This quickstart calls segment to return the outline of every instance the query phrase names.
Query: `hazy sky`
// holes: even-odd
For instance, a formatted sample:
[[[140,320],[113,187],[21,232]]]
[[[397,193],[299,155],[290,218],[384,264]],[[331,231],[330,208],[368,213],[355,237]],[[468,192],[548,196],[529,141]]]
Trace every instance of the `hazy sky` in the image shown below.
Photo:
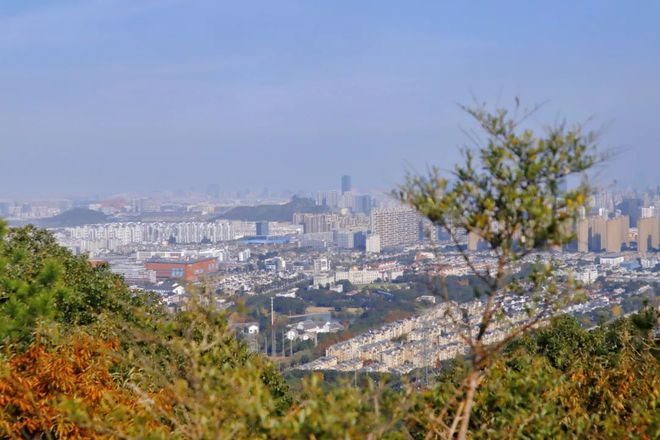
[[[211,181],[228,188],[313,189],[338,187],[340,174],[351,173],[355,188],[392,188],[407,167],[423,170],[428,163],[448,167],[459,157],[457,149],[465,139],[460,127],[472,127],[456,105],[471,102],[473,96],[490,103],[510,104],[517,94],[527,103],[549,102],[535,118],[538,123],[558,120],[581,121],[594,116],[593,128],[605,127],[601,144],[624,149],[603,178],[638,185],[660,182],[660,1],[557,1],[537,2],[475,1],[341,1],[97,0],[65,1],[4,0],[0,2],[0,195],[141,191],[195,187],[203,190]]]

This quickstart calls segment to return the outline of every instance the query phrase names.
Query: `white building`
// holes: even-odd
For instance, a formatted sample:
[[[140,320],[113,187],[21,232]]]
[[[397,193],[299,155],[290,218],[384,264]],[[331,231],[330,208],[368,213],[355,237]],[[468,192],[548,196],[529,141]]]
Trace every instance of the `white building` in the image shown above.
[[[239,251],[238,256],[238,261],[241,262],[245,262],[249,260],[251,256],[251,254],[250,249],[245,249],[241,251]]]
[[[274,257],[265,260],[266,269],[278,272],[285,271],[286,269],[286,261],[281,257]]]
[[[619,265],[624,262],[624,257],[619,255],[607,255],[599,257],[599,264],[603,265],[604,266],[614,267]]]
[[[87,248],[91,246],[83,242],[100,243],[105,241],[107,247],[134,244],[156,244],[174,240],[178,243],[199,243],[206,242],[215,243],[235,239],[232,223],[227,221],[210,222],[123,222],[96,224],[65,228],[65,232],[71,239],[80,240],[80,248]]]
[[[314,259],[313,262],[313,269],[315,274],[326,272],[330,270],[330,266],[329,262],[327,258],[322,258],[318,259]]]
[[[597,280],[598,276],[598,271],[596,267],[588,267],[576,273],[575,276],[576,281],[578,281],[586,285],[591,284]]]
[[[380,253],[381,249],[380,240],[380,236],[377,234],[370,234],[366,239],[366,252],[369,253]]]
[[[352,284],[358,285],[365,284],[370,284],[379,279],[381,275],[379,271],[373,270],[357,270],[351,269],[347,271],[337,271],[335,275],[335,281],[347,280]]]
[[[399,207],[395,208],[377,208],[372,210],[371,215],[371,232],[380,236],[380,244],[381,248],[385,248],[408,245],[417,242],[419,238],[420,219],[416,211],[410,208],[404,207]]]

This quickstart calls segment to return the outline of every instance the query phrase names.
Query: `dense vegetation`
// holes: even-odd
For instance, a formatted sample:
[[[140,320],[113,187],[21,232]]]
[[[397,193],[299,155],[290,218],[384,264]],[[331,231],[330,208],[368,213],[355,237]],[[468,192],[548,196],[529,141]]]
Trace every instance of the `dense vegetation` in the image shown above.
[[[266,359],[249,353],[228,330],[223,315],[194,301],[186,311],[173,315],[163,311],[154,296],[132,291],[105,266],[93,266],[83,257],[76,257],[57,245],[47,232],[30,227],[5,230],[0,245],[0,436],[7,438],[371,438],[434,438],[440,431],[441,411],[451,411],[468,359],[444,369],[433,388],[420,389],[397,382],[397,387],[361,380],[362,387],[325,383],[321,374],[306,378],[297,392],[290,391],[277,370]],[[550,326],[513,342],[490,368],[477,394],[470,431],[473,438],[542,438],[563,437],[656,438],[660,431],[657,403],[660,398],[658,350],[650,334],[658,316],[649,308],[642,314],[587,333],[571,318],[559,317]]]

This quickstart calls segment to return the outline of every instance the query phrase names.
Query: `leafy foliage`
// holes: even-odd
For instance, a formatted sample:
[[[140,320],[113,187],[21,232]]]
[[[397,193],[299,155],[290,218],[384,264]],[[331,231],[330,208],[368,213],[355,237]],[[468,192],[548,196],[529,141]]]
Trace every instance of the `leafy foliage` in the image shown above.
[[[466,438],[475,394],[484,373],[506,342],[557,312],[562,306],[576,299],[574,286],[557,283],[553,264],[537,261],[526,275],[511,279],[515,265],[532,253],[566,244],[574,238],[572,231],[573,224],[588,200],[589,188],[585,181],[574,190],[562,190],[562,185],[570,175],[583,175],[595,163],[594,134],[584,132],[579,125],[569,129],[562,125],[550,128],[542,137],[521,126],[530,113],[517,118],[505,109],[488,110],[483,106],[463,109],[473,117],[486,138],[476,151],[465,149],[465,162],[456,166],[450,179],[442,176],[437,168],[431,169],[428,176],[410,175],[394,196],[415,209],[433,223],[442,227],[455,243],[469,269],[484,282],[486,288],[475,290],[475,296],[486,302],[478,318],[478,330],[473,332],[471,323],[455,322],[455,331],[459,332],[473,353],[473,365],[462,386],[465,391],[463,399],[455,404],[462,410],[453,419],[461,424],[445,423],[445,435],[452,438],[456,432],[461,440]],[[500,300],[507,294],[526,295],[527,320],[512,327],[500,343],[494,344],[485,341],[485,336],[505,318]],[[469,241],[474,237],[486,243],[496,258],[496,263],[484,268],[478,267],[473,256],[464,250],[459,236],[461,232],[467,233]]]
[[[58,245],[52,235],[43,230],[29,226],[9,230],[0,242],[0,326],[0,341],[9,341],[26,344],[33,340],[38,322],[44,324],[49,322],[61,324],[64,328],[97,323],[101,316],[111,314],[120,319],[136,323],[139,316],[151,315],[154,319],[163,314],[152,295],[132,293],[119,275],[112,274],[106,264],[92,265],[84,256],[77,257]]]
[[[475,397],[474,415],[471,419],[470,432],[473,438],[653,438],[660,434],[658,416],[660,364],[654,354],[656,344],[650,336],[648,326],[657,322],[658,314],[651,307],[632,319],[624,319],[591,332],[582,329],[574,318],[563,316],[554,319],[551,325],[514,341],[507,347],[503,356],[497,359],[489,369]],[[408,418],[408,423],[415,438],[422,438],[439,423],[438,418],[447,403],[458,397],[452,392],[469,372],[465,365],[457,363],[442,374],[433,390],[425,391],[417,415]]]
[[[54,347],[49,347],[39,342],[33,342],[25,352],[12,356],[0,378],[0,433],[11,438],[114,438],[118,432],[135,437],[153,435],[157,432],[167,432],[167,428],[158,421],[145,417],[144,411],[134,393],[118,384],[112,376],[110,370],[115,361],[112,355],[118,348],[118,341],[101,341],[85,335],[80,335],[65,343]],[[149,396],[157,400],[163,396]]]

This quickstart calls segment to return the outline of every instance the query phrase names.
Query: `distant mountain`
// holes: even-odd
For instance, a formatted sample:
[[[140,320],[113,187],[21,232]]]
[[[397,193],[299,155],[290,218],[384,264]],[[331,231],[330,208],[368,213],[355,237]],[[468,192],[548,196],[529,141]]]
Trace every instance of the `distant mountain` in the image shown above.
[[[254,206],[241,206],[233,208],[223,214],[219,215],[217,219],[239,220],[250,221],[291,221],[294,213],[318,213],[327,212],[327,208],[315,205],[314,201],[308,198],[294,197],[291,201],[285,204],[270,204]]]
[[[39,220],[38,225],[42,227],[52,228],[59,227],[68,227],[79,226],[87,224],[103,223],[108,221],[108,216],[101,212],[84,208],[76,208],[63,212],[56,216]]]

